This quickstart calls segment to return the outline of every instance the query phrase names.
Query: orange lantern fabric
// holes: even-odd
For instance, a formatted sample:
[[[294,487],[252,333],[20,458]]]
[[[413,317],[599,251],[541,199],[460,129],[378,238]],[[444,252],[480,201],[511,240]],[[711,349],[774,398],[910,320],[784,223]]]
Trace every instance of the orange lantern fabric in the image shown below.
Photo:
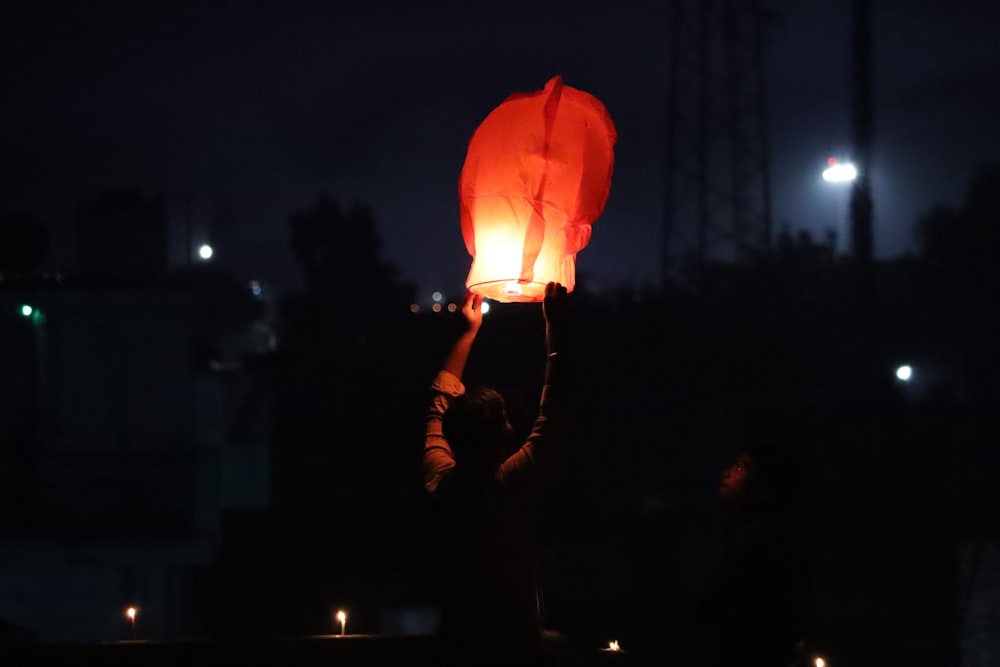
[[[512,94],[486,117],[471,138],[459,182],[460,213],[463,236],[473,262],[465,285],[471,291],[501,302],[523,302],[542,301],[545,283],[556,280],[570,291],[574,290],[576,254],[589,243],[593,223],[603,211],[610,189],[617,132],[603,104],[592,95],[565,85],[557,75],[540,92]]]

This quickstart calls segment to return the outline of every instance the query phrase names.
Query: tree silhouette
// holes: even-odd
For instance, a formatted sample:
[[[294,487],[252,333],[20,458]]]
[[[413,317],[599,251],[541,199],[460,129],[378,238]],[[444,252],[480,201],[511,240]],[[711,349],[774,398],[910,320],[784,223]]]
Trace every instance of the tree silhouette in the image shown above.
[[[922,258],[962,283],[963,288],[975,288],[975,283],[984,278],[996,279],[997,256],[1000,251],[1000,225],[996,224],[1000,216],[1000,163],[981,167],[975,172],[970,182],[963,205],[958,209],[940,206],[933,209],[919,221],[917,228],[917,238]]]
[[[916,229],[920,257],[924,264],[924,280],[921,291],[953,346],[962,351],[969,380],[974,393],[996,392],[994,378],[1000,370],[1000,358],[995,343],[1000,333],[1000,321],[994,304],[1000,284],[1000,224],[1000,164],[988,164],[977,169],[971,179],[963,204],[957,208],[938,206],[921,218]]]
[[[408,305],[411,300],[406,292],[408,287],[399,283],[398,270],[393,264],[380,259],[381,241],[378,237],[374,217],[368,207],[356,206],[344,212],[336,202],[327,196],[321,196],[311,208],[290,215],[291,245],[296,260],[302,267],[307,293],[311,298],[351,306],[364,306],[373,292],[389,297],[397,304]]]

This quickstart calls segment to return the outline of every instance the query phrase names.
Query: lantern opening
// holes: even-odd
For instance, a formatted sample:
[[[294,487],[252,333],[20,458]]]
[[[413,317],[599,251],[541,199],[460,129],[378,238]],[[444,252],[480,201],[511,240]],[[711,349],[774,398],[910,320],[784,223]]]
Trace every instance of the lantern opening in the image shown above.
[[[467,286],[469,290],[486,298],[501,302],[539,302],[543,300],[545,284],[539,282],[510,279],[497,280],[474,283]]]

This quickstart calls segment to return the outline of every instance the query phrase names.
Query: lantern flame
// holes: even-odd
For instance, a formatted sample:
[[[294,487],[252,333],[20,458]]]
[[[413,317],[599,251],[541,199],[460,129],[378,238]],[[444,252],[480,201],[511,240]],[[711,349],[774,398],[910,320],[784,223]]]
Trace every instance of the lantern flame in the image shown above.
[[[609,644],[609,650],[615,652],[621,651],[620,650],[619,642],[616,640],[612,640]]]
[[[564,85],[560,76],[555,76],[538,92],[513,94],[491,112],[478,128],[470,141],[459,184],[462,233],[473,262],[465,285],[473,292],[500,302],[541,302],[547,282],[560,282],[570,293],[575,287],[576,254],[590,241],[591,225],[603,211],[610,189],[614,158],[613,149],[617,137],[615,127],[603,104],[589,93]]]
[[[134,620],[137,612],[135,607],[128,607],[126,611],[126,615],[130,620]]]

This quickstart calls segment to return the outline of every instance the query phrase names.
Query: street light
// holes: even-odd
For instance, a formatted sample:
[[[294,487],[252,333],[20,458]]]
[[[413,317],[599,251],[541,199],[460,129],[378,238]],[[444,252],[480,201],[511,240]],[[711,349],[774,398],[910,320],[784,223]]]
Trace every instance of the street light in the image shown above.
[[[853,182],[858,176],[858,169],[850,162],[838,162],[836,157],[831,156],[826,160],[827,166],[822,173],[823,180],[831,186],[829,193],[835,192],[835,205],[839,208],[847,203],[841,199],[840,193],[844,191],[843,187]],[[842,237],[847,238],[846,230],[844,229],[845,223],[842,219],[843,212],[839,212],[833,226],[835,239]],[[839,246],[839,242],[835,240],[834,245]]]
[[[857,177],[858,173],[856,167],[850,162],[839,163],[834,156],[827,159],[827,168],[822,172],[822,176],[825,181],[833,183],[842,183],[854,181]]]

